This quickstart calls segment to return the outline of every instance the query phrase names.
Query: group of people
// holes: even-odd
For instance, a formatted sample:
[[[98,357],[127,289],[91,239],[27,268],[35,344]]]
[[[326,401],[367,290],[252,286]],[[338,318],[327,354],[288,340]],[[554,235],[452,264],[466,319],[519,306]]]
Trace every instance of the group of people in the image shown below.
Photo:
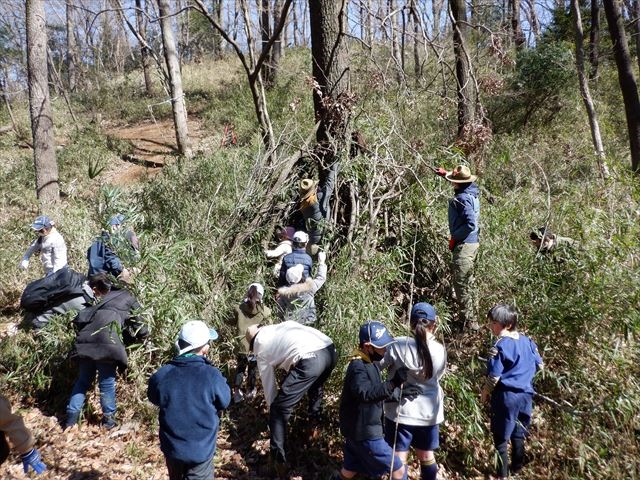
[[[293,411],[303,398],[308,396],[308,426],[319,425],[323,417],[323,387],[337,365],[338,355],[333,340],[318,329],[314,296],[327,279],[326,253],[320,247],[322,217],[316,216],[320,203],[315,191],[316,183],[306,178],[300,184],[301,209],[306,208],[307,231],[282,226],[276,231],[279,244],[264,256],[276,260],[273,271],[276,288],[276,313],[279,323],[272,323],[272,310],[263,303],[265,287],[253,282],[232,315],[236,333],[236,369],[230,382],[206,357],[218,333],[199,319],[183,324],[175,345],[177,355],[148,379],[148,399],[159,407],[160,441],[170,479],[212,479],[220,411],[257,395],[259,374],[268,410],[270,442],[267,472],[271,478],[286,478],[290,467],[286,448],[287,426]],[[359,327],[357,348],[350,354],[340,399],[340,430],[345,439],[342,465],[333,480],[351,479],[360,474],[377,477],[387,474],[394,480],[407,479],[408,454],[412,447],[419,462],[421,479],[436,479],[438,468],[434,452],[439,448],[439,426],[444,420],[443,391],[439,383],[446,370],[447,353],[435,336],[439,320],[433,305],[419,301],[410,310],[410,336],[394,338],[383,322],[370,320]],[[140,304],[119,279],[126,270],[111,245],[112,231],[104,231],[88,249],[90,299],[73,321],[78,333],[72,357],[77,359],[80,371],[68,404],[65,428],[73,427],[80,419],[86,393],[97,372],[104,429],[116,427],[115,381],[117,369],[127,367],[126,343],[143,340],[149,333],[136,314]],[[517,332],[518,314],[513,307],[500,304],[488,312],[489,329],[498,338],[487,360],[487,376],[480,397],[491,405],[491,430],[498,455],[497,478],[505,479],[524,465],[524,442],[531,417],[534,375],[543,365],[534,341]],[[467,166],[460,166],[449,172],[438,168],[436,172],[452,183],[455,194],[448,204],[452,277],[462,325],[474,331],[480,329],[474,300],[473,271],[479,243],[479,190]],[[40,237],[31,245],[20,266],[27,268],[30,255],[39,249],[47,277],[67,267],[64,241],[48,217],[38,217],[32,226]],[[31,441],[20,448],[26,466],[40,473],[45,467]],[[127,230],[127,244],[137,252],[137,238]],[[109,221],[110,228],[122,225],[125,218],[118,214]],[[284,370],[284,377],[278,383],[277,370]],[[513,445],[509,463],[508,444]],[[115,320],[119,328],[109,328]]]

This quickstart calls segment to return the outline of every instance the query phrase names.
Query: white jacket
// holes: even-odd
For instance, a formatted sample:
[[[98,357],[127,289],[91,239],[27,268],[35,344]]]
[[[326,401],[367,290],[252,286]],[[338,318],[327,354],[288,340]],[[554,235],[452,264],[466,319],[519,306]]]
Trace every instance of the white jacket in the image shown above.
[[[67,265],[67,249],[66,244],[62,236],[53,226],[48,235],[37,238],[29,247],[23,257],[23,260],[29,261],[30,257],[36,252],[40,252],[40,257],[46,276],[59,270]]]
[[[278,393],[278,387],[276,381],[275,371],[278,367],[288,372],[299,360],[312,357],[314,353],[325,348],[333,343],[327,335],[311,327],[305,326],[293,321],[286,321],[278,324],[264,326],[259,329],[254,341],[253,352],[255,354],[267,405],[271,405]]]
[[[424,377],[420,358],[418,354],[414,337],[396,337],[396,342],[388,347],[384,358],[380,363],[380,368],[389,368],[389,375],[393,376],[396,370],[405,365],[409,369],[408,378],[404,385],[417,385],[422,389],[422,393],[414,398],[403,400],[400,406],[395,402],[384,402],[385,417],[394,422],[399,417],[399,424],[418,426],[429,426],[444,422],[443,402],[444,394],[439,382],[445,371],[447,361],[445,348],[432,335],[428,333],[428,345],[433,365],[433,374],[430,379]]]
[[[279,277],[281,266],[282,260],[284,256],[292,252],[292,244],[291,240],[284,240],[279,243],[275,249],[269,250],[264,251],[265,255],[268,259],[277,258],[276,263],[273,268],[273,273],[275,277]]]

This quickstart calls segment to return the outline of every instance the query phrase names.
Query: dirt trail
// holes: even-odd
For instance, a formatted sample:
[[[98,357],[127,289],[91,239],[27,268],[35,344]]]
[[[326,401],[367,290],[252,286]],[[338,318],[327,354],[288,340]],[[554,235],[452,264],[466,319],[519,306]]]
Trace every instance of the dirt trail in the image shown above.
[[[177,153],[177,146],[174,127],[172,119],[156,120],[148,120],[138,124],[106,128],[105,133],[113,137],[130,142],[134,148],[132,154],[121,160],[115,168],[110,169],[108,176],[108,182],[117,185],[128,185],[139,181],[147,175],[153,176],[159,172],[164,164],[171,161]],[[188,122],[189,135],[194,151],[203,138],[203,133],[200,122],[192,117]]]

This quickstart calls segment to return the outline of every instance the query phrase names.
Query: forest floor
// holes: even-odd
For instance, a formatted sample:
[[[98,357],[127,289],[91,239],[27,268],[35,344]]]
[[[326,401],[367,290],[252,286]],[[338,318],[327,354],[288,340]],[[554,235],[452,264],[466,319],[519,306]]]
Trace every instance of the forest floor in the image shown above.
[[[15,410],[19,412],[34,435],[48,470],[37,478],[63,480],[96,480],[101,479],[124,480],[163,480],[168,478],[163,456],[160,450],[156,424],[152,427],[133,419],[133,412],[119,411],[119,426],[108,432],[99,426],[99,417],[93,413],[78,426],[64,431],[61,426],[62,418],[31,404],[25,399],[11,398]],[[268,448],[267,408],[261,395],[256,399],[232,406],[223,415],[217,443],[215,478],[255,480],[268,478],[259,474],[266,464]],[[163,164],[175,154],[175,138],[172,121],[168,120],[107,128],[106,133],[133,144],[131,160],[124,159],[110,166],[106,174],[108,183],[126,188],[161,170]],[[291,480],[329,479],[341,458],[341,440],[337,426],[337,418],[332,418],[331,428],[314,436],[306,427],[305,420],[294,416],[290,422],[288,443],[290,447]],[[19,458],[13,455],[0,468],[0,479],[25,479]],[[197,120],[191,120],[188,125],[195,149],[200,142],[215,144],[213,139],[205,139]],[[93,391],[88,393],[87,401],[91,406],[90,411],[99,412],[99,394],[96,386]],[[14,323],[5,323],[0,326],[0,339],[11,336],[18,326]],[[440,479],[462,478],[441,468],[439,474]],[[412,465],[409,478],[419,478],[418,465]],[[328,402],[334,406],[332,416],[336,417],[337,397]],[[118,396],[126,395],[119,382]]]

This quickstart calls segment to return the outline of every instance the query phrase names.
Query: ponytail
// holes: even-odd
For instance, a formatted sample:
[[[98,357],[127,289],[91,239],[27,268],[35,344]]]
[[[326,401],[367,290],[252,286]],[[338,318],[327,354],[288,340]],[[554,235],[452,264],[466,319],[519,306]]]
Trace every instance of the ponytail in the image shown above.
[[[250,306],[252,310],[255,310],[258,303],[261,303],[262,299],[262,295],[258,291],[257,287],[255,285],[251,285],[248,290],[247,295],[245,302]]]
[[[422,372],[426,379],[430,379],[433,375],[433,363],[428,344],[428,339],[427,335],[429,330],[429,324],[434,323],[422,318],[411,319],[411,320],[411,325],[417,349],[417,352],[423,368]]]

